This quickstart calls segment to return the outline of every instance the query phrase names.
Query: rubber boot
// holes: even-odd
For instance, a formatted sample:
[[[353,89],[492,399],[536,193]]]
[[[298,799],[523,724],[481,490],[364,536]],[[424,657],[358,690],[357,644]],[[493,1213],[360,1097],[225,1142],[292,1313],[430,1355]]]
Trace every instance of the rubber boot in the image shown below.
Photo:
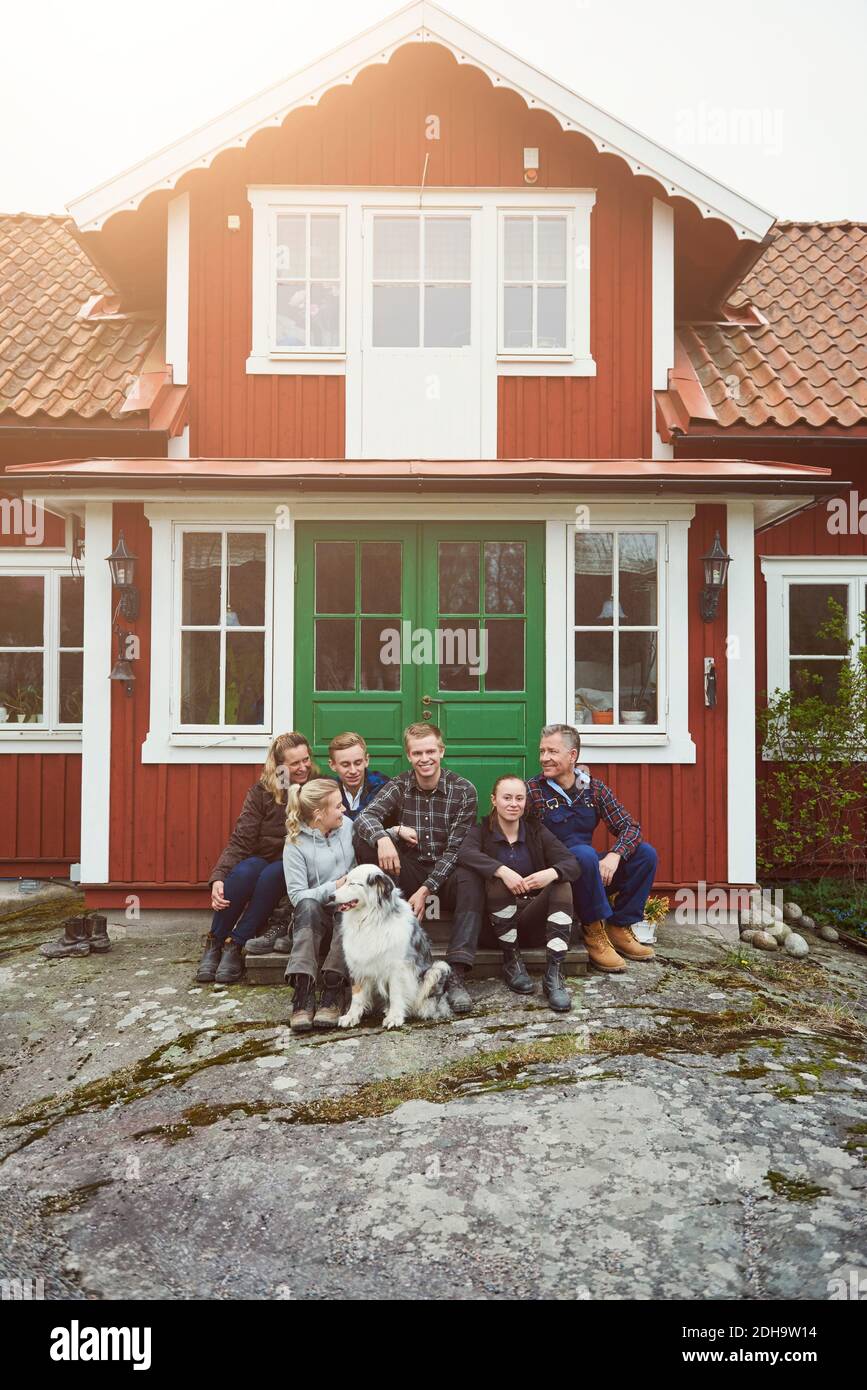
[[[517,994],[526,995],[534,993],[534,985],[520,954],[517,948],[510,946],[503,946],[503,977],[509,989]]]
[[[562,958],[548,951],[546,971],[543,981],[543,990],[550,1008],[556,1012],[569,1012],[572,1008],[573,1002],[571,993],[566,989],[562,974]]]

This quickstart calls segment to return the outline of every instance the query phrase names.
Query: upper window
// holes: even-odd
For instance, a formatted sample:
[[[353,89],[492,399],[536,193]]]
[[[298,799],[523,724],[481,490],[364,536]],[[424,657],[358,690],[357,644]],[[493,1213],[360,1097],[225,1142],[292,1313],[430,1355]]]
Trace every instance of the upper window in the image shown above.
[[[273,214],[273,347],[277,352],[318,353],[338,353],[344,350],[344,282],[343,215],[340,209],[294,210]]]
[[[471,343],[471,220],[469,216],[377,214],[372,217],[373,236],[371,346],[381,348],[464,348]]]
[[[216,730],[260,732],[271,728],[271,647],[272,533],[270,528],[199,526],[177,528],[175,551],[176,583],[176,666],[172,706],[174,727],[177,732],[212,732]]]
[[[576,528],[574,546],[574,615],[575,723],[594,725],[594,732],[609,730],[658,733],[665,729],[664,632],[664,527],[605,527],[589,529]]]
[[[535,353],[546,354],[571,352],[569,247],[571,230],[569,213],[536,213],[502,212],[501,216],[500,335],[500,353]]]
[[[25,725],[41,733],[81,729],[83,688],[83,580],[57,571],[15,573],[14,569],[0,576],[0,726]]]

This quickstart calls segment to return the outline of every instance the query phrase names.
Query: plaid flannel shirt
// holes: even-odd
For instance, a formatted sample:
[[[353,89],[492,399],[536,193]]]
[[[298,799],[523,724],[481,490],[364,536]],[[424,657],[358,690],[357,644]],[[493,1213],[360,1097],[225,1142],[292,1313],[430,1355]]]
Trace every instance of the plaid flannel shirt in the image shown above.
[[[573,804],[577,802],[594,810],[599,818],[604,821],[610,833],[616,837],[612,849],[626,862],[641,842],[641,825],[632,818],[605,783],[596,778],[591,778],[591,785],[576,796],[561,789],[560,795],[564,800]],[[544,822],[547,809],[545,803],[556,796],[544,776],[540,775],[527,781],[527,814]]]
[[[382,788],[355,821],[355,832],[371,849],[390,829],[402,824],[414,829],[418,838],[418,857],[422,862],[432,864],[424,882],[432,892],[438,892],[456,866],[458,849],[471,826],[475,823],[477,811],[477,791],[469,781],[448,769],[443,768],[436,788],[429,792],[419,789],[414,772],[408,771],[397,775]]]

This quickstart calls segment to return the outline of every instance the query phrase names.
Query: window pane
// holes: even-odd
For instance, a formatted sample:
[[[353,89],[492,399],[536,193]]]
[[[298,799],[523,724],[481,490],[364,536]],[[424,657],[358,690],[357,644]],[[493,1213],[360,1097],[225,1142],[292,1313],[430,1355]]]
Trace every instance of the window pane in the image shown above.
[[[373,328],[372,341],[374,347],[419,347],[419,292],[417,286],[391,286],[375,285],[373,289]]]
[[[225,725],[263,725],[265,709],[264,692],[264,633],[228,632],[226,638]]]
[[[470,218],[426,218],[425,223],[425,279],[444,281],[469,280],[471,276],[470,245]]]
[[[400,614],[401,603],[402,548],[400,542],[373,542],[361,544],[361,611]]]
[[[657,621],[657,556],[658,538],[656,534],[644,534],[621,532],[619,538],[619,553],[621,622],[632,625],[655,625]]]
[[[219,721],[219,666],[220,638],[219,633],[203,632],[184,632],[182,636],[181,661],[181,724],[217,725]]]
[[[42,647],[44,639],[44,580],[41,576],[23,577],[2,576],[0,580],[0,647]]]
[[[311,217],[311,278],[340,278],[339,254],[339,217],[332,215]]]
[[[6,709],[8,722],[41,722],[43,717],[43,657],[41,653],[0,653],[0,706]]]
[[[399,658],[399,646],[400,628],[398,619],[375,618],[361,621],[361,670],[360,689],[366,691],[399,691],[401,686],[401,666]],[[393,640],[395,630],[398,635],[398,641]]]
[[[577,531],[575,537],[575,626],[611,625],[613,621],[613,533]]]
[[[276,267],[278,275],[284,278],[304,278],[307,272],[306,261],[306,217],[302,215],[277,217]]]
[[[507,286],[504,291],[504,346],[508,351],[532,347],[532,289],[528,287],[513,287]]]
[[[182,624],[200,626],[216,625],[220,624],[222,535],[218,532],[193,533],[187,532],[183,537],[182,582]]]
[[[306,289],[304,285],[279,284],[277,288],[277,307],[276,346],[289,348],[306,346]]]
[[[485,542],[485,610],[490,613],[523,613],[525,600],[525,548],[523,542],[511,541]]]
[[[575,657],[576,723],[588,723],[592,721],[591,710],[602,711],[612,711],[614,706],[613,689],[613,634],[578,632],[575,636]]]
[[[229,533],[228,538],[228,583],[226,626],[256,626],[265,624],[265,598],[266,542],[264,535],[252,533]]]
[[[310,291],[310,343],[311,347],[330,348],[340,347],[340,289],[338,283],[312,283]]]
[[[842,661],[838,660],[811,661],[797,659],[790,661],[790,687],[796,704],[808,698],[818,698],[829,704],[837,703],[839,682]]]
[[[537,223],[537,278],[542,281],[549,280],[558,280],[565,281],[567,277],[566,260],[566,218],[540,218]]]
[[[475,542],[440,542],[438,549],[439,591],[439,612],[443,614],[454,613],[475,613],[479,611],[480,580],[480,566],[479,545]]]
[[[315,611],[322,613],[355,613],[355,542],[318,542],[315,547]]]
[[[528,217],[505,217],[504,222],[504,280],[509,281],[529,281],[533,279],[533,226],[532,219]]]
[[[843,609],[845,621],[848,610],[848,586],[829,584],[790,584],[789,589],[789,649],[791,655],[833,655],[846,653],[846,639],[836,638],[830,635],[819,636],[819,629],[828,624],[831,614],[828,601],[835,603]]]
[[[315,626],[315,689],[322,691],[335,690],[350,691],[355,690],[355,623],[353,619],[317,619]]]
[[[60,654],[59,684],[59,722],[65,724],[77,724],[82,722],[83,696],[83,654],[79,652],[64,652]]]
[[[485,687],[487,691],[522,691],[525,687],[525,624],[523,619],[506,619],[486,623],[487,651],[487,668],[485,674]]]
[[[480,651],[478,622],[468,622],[459,627],[447,626],[442,628],[439,636],[437,654],[440,666],[439,687],[440,691],[478,691],[480,687]]]
[[[373,280],[389,279],[394,280],[419,280],[419,247],[420,225],[418,217],[374,217]]]
[[[565,287],[539,287],[537,306],[538,314],[537,347],[541,349],[564,349],[566,345],[566,291]]]
[[[426,347],[458,348],[469,346],[471,339],[470,315],[471,311],[471,291],[469,285],[456,287],[448,286],[425,286],[425,321],[424,342]]]
[[[653,724],[657,721],[657,633],[621,633],[620,640],[620,662],[619,677],[621,716],[626,723],[644,722]],[[644,715],[643,720],[635,716]]]
[[[83,619],[84,581],[70,577],[60,577],[60,647],[83,647]]]

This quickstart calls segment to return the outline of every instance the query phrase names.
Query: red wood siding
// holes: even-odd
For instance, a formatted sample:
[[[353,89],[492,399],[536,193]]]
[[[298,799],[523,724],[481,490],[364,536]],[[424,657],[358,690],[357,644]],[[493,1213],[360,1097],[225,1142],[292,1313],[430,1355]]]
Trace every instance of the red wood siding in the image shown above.
[[[0,823],[0,876],[67,877],[70,865],[79,859],[80,845],[81,756],[72,754],[0,754],[0,804],[4,808]]]
[[[540,148],[540,187],[596,187],[592,234],[592,350],[599,370],[596,379],[507,379],[500,382],[499,455],[632,457],[650,454],[650,207],[656,184],[632,175],[616,157],[600,156],[584,136],[563,132],[552,116],[530,111],[515,93],[495,90],[478,69],[460,66],[441,48],[428,45],[401,49],[387,66],[366,69],[351,86],[327,94],[316,109],[294,113],[281,128],[259,133],[245,149],[222,154],[211,170],[189,176],[180,186],[191,190],[191,262],[190,311],[191,451],[194,456],[281,457],[342,457],[344,442],[344,382],[336,377],[246,376],[245,364],[251,345],[251,296],[252,216],[246,194],[248,184],[318,184],[417,187],[428,154],[427,186],[523,187],[523,147]],[[429,115],[440,117],[440,140],[424,138]],[[226,230],[230,213],[241,217],[240,232]]]

